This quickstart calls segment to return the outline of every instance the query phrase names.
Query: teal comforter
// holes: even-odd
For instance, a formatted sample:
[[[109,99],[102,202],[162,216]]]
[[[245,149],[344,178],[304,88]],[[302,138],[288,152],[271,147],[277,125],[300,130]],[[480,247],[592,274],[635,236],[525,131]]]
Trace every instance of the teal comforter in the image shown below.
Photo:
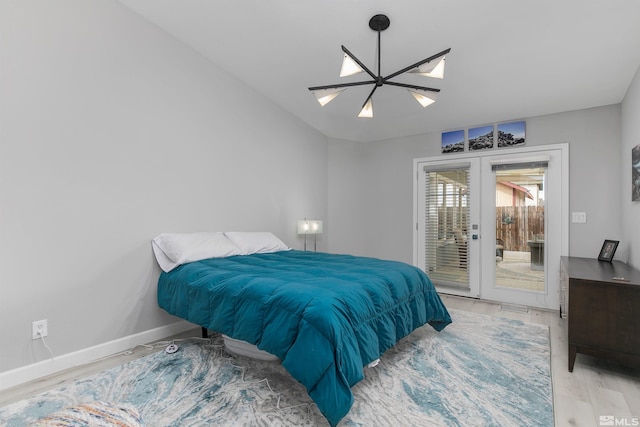
[[[379,259],[291,250],[273,253],[208,259],[183,265],[160,276],[158,284],[158,305],[171,314],[237,339],[246,341],[280,358],[283,366],[303,385],[331,425],[336,425],[348,412],[353,402],[351,387],[363,378],[363,367],[378,358],[399,340],[427,322],[438,332],[451,322],[450,316],[426,274],[419,269],[404,263]]]

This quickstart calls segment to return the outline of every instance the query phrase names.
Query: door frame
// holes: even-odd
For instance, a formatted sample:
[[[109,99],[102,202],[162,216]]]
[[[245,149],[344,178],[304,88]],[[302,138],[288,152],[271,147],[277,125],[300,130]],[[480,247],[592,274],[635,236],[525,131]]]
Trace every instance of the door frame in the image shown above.
[[[517,148],[487,150],[486,152],[454,154],[444,156],[417,158],[413,160],[414,182],[413,219],[414,223],[413,244],[413,264],[418,267],[418,245],[420,240],[418,234],[419,210],[420,208],[419,182],[420,177],[419,164],[433,162],[449,162],[454,163],[475,158],[487,158],[508,156],[512,158],[521,157],[526,158],[547,151],[560,151],[560,216],[559,223],[560,231],[559,236],[549,236],[555,240],[549,244],[558,244],[560,256],[568,256],[569,252],[569,143],[564,143]],[[546,282],[547,298],[540,304],[534,304],[533,306],[557,310],[559,306],[560,279],[559,258],[557,259],[549,259],[546,268]],[[485,277],[480,266],[484,265],[480,256],[479,258],[480,272],[478,281]],[[478,283],[480,290],[478,298],[484,300],[481,288]],[[487,188],[481,181],[480,188]],[[480,232],[481,243],[483,231],[481,227]],[[484,221],[481,216],[479,220],[481,225]],[[494,200],[495,193],[490,199]],[[482,175],[478,179],[483,180]]]

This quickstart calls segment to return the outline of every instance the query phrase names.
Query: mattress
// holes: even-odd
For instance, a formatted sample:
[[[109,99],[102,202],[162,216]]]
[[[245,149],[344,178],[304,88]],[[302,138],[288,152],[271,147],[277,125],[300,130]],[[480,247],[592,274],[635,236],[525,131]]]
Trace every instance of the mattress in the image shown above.
[[[223,341],[226,352],[235,355],[248,357],[254,359],[265,361],[276,361],[280,360],[276,356],[259,349],[254,345],[241,340],[234,339],[226,335],[222,334]]]
[[[331,425],[336,425],[348,412],[353,402],[351,387],[363,379],[363,367],[379,358],[384,352],[415,329],[427,324],[440,332],[452,320],[427,275],[418,268],[401,262],[345,255],[290,250],[272,253],[234,256],[201,260],[185,264],[161,274],[158,283],[158,305],[171,314],[238,340],[246,341],[277,357],[292,376],[305,386],[310,396]]]

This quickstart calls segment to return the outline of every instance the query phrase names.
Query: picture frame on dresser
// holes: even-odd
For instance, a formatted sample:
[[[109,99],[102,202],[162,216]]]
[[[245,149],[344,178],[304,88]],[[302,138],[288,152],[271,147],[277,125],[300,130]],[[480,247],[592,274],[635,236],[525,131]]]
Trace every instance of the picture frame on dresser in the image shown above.
[[[613,259],[616,250],[619,243],[619,241],[611,240],[606,239],[604,242],[599,254],[598,259],[600,261],[611,262]]]

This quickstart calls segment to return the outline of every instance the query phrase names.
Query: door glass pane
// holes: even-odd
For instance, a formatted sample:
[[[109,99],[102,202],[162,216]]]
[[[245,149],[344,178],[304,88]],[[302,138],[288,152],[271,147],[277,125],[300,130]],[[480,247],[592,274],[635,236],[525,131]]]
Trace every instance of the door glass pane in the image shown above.
[[[469,167],[460,168],[438,171],[425,171],[425,253],[425,268],[435,285],[469,289],[469,270],[468,266],[469,250],[467,239],[469,228]]]
[[[496,287],[542,292],[545,288],[545,264],[545,196],[544,189],[546,169],[541,167],[496,171]]]

